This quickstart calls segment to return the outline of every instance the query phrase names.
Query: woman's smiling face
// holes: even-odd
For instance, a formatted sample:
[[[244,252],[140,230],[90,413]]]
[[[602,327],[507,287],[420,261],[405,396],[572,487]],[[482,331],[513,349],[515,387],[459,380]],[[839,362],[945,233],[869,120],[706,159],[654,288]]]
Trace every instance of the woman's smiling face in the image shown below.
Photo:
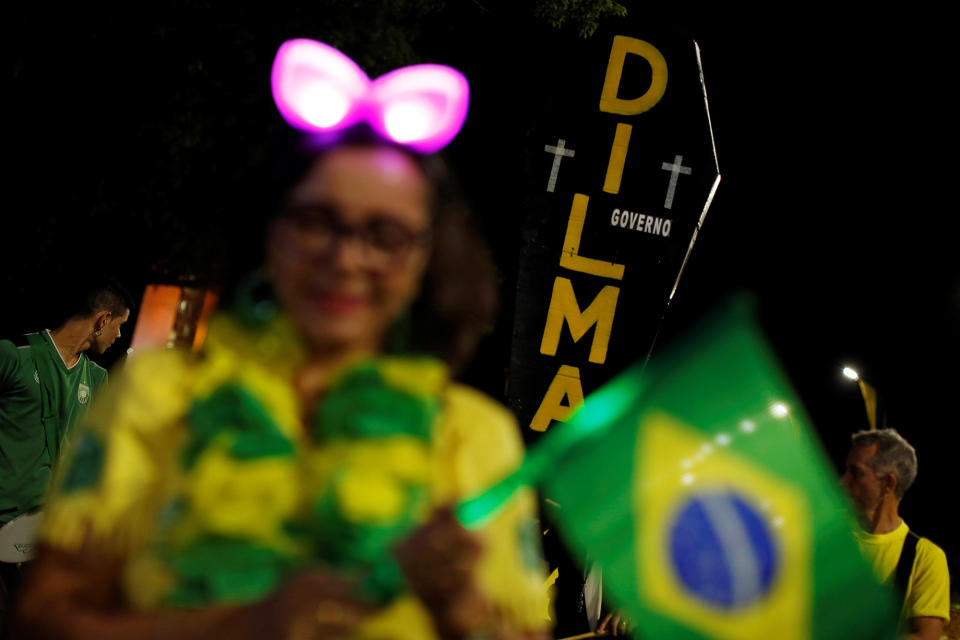
[[[430,248],[430,185],[418,163],[399,150],[383,147],[345,146],[323,155],[289,193],[285,213],[272,223],[268,241],[268,257],[277,297],[313,351],[378,351],[391,324],[416,297],[429,258]]]

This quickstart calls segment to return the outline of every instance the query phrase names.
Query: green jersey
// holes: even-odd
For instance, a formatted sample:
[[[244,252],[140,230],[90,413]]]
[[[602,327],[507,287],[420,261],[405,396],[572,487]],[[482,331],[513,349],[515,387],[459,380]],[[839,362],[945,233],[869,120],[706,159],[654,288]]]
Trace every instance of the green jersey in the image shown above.
[[[82,417],[97,391],[106,381],[108,372],[82,354],[73,366],[67,367],[47,330],[36,334],[29,334],[16,341],[0,340],[0,524],[41,506],[59,450],[72,426]]]

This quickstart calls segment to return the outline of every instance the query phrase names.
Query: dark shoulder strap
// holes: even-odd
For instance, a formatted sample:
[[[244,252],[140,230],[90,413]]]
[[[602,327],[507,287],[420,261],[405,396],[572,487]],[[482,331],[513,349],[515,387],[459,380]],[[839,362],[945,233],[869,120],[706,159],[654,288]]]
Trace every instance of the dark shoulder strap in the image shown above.
[[[894,574],[893,584],[904,599],[906,596],[910,576],[916,555],[917,544],[920,537],[912,531],[908,531]]]

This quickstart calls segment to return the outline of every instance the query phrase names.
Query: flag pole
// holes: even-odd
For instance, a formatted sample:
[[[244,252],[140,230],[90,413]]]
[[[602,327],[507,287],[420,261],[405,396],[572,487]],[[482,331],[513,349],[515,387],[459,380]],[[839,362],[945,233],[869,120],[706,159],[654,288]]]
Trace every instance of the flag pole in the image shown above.
[[[877,430],[877,424],[878,396],[875,388],[860,377],[858,383],[865,405],[868,419],[870,426],[870,430]]]
[[[879,408],[879,396],[875,387],[865,381],[858,371],[846,365],[842,370],[843,375],[850,380],[857,382],[859,388],[863,399],[870,428],[873,431],[877,430],[878,414],[881,419],[881,426],[885,426],[885,420]]]

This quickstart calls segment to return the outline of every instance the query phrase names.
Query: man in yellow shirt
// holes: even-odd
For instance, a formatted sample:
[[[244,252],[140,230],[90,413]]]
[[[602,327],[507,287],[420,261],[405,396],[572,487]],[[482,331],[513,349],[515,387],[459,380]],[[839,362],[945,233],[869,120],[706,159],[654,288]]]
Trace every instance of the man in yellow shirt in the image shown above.
[[[917,475],[917,459],[915,449],[893,429],[855,432],[842,479],[857,509],[862,530],[855,533],[861,550],[872,563],[876,574],[881,581],[891,581],[905,594],[901,614],[901,620],[910,640],[938,640],[949,617],[949,574],[945,553],[932,542],[911,532],[898,513],[899,503]]]

